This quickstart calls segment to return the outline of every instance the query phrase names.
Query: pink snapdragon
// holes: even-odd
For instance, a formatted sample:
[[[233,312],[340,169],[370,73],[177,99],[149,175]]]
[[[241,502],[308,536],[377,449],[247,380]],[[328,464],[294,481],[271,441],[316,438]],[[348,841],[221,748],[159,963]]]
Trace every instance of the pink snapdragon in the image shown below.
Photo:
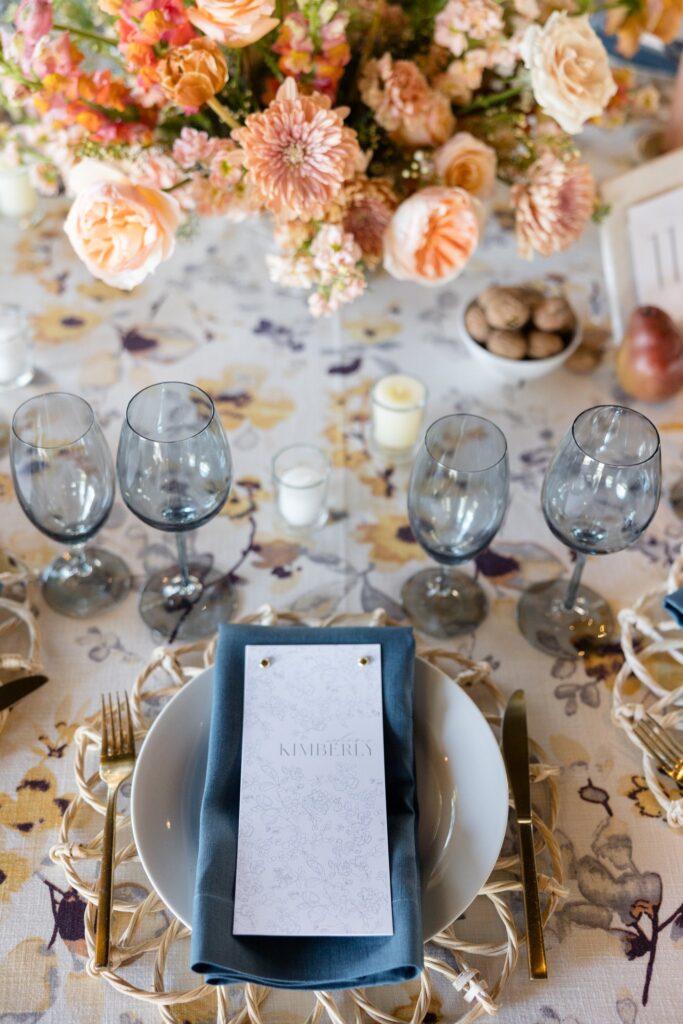
[[[184,127],[181,131],[180,136],[175,140],[172,151],[174,160],[184,169],[189,169],[199,164],[210,162],[214,151],[216,140],[212,138],[204,131],[188,127]]]
[[[15,26],[25,39],[28,46],[31,50],[35,47],[39,40],[50,33],[53,23],[51,0],[22,0],[15,14]]]

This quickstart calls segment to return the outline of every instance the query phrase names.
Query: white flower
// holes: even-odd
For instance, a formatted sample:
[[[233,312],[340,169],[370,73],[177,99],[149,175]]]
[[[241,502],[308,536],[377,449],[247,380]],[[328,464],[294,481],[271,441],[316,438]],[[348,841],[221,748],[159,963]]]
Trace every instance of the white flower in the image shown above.
[[[617,88],[610,71],[607,54],[602,43],[590,24],[588,14],[574,17],[555,11],[543,26],[531,25],[527,28],[521,47],[522,60],[530,71],[533,94],[539,105],[569,134],[578,134],[586,121],[601,114]]]

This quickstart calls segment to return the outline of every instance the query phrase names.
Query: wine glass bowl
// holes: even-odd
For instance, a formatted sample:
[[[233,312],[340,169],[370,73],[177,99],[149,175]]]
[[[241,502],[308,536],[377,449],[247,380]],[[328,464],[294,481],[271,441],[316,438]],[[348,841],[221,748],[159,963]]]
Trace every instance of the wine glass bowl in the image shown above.
[[[598,406],[580,413],[551,461],[544,480],[541,502],[545,518],[554,535],[570,547],[588,554],[610,554],[631,545],[649,524],[656,511],[660,495],[661,477],[659,458],[659,438],[656,430],[647,418],[634,410],[618,406]]]
[[[526,591],[518,605],[518,623],[525,637],[536,647],[555,656],[572,657],[611,641],[614,631],[614,617],[606,600],[579,581],[587,555],[603,555],[620,551],[634,543],[649,525],[657,509],[661,492],[661,460],[659,436],[653,424],[638,411],[622,406],[610,405],[593,407],[579,414],[553,456],[545,474],[541,502],[546,521],[553,534],[576,553],[575,569],[571,581],[554,580],[537,584]]]
[[[28,519],[49,538],[72,548],[70,552],[56,558],[43,574],[43,594],[48,604],[57,611],[76,617],[84,617],[101,611],[125,597],[130,587],[130,575],[125,564],[118,556],[99,548],[85,547],[108,518],[114,501],[115,476],[112,456],[90,405],[79,396],[58,392],[41,395],[24,402],[14,413],[10,446],[11,469],[17,498]]]
[[[408,495],[408,513],[413,534],[427,554],[443,568],[425,570],[410,578],[403,587],[402,599],[409,616],[421,630],[435,636],[455,636],[473,630],[486,616],[487,606],[485,595],[475,580],[451,568],[466,562],[488,546],[500,527],[507,506],[509,486],[509,472],[506,440],[499,428],[482,417],[466,414],[455,414],[436,421],[428,430],[412,470]]]
[[[117,458],[117,467],[121,491],[128,508],[147,525],[175,534],[178,550],[178,565],[153,574],[148,580],[141,595],[140,611],[147,624],[165,637],[175,639],[194,639],[214,632],[220,622],[232,617],[237,601],[229,581],[207,565],[188,561],[185,534],[206,524],[220,512],[228,498],[232,481],[232,459],[227,439],[211,398],[198,387],[182,382],[162,382],[142,390],[131,399],[122,428]]]
[[[200,528],[220,511],[228,497],[232,479],[231,457],[223,429],[210,396],[192,385],[169,382],[148,387],[134,396],[128,405],[117,461],[119,481],[125,502],[138,518],[154,528],[173,532]]]

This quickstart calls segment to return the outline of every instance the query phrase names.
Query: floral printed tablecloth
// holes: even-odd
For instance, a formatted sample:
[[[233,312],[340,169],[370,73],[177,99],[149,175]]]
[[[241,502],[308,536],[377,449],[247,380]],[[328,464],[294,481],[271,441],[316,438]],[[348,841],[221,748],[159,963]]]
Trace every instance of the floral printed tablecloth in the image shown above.
[[[525,387],[502,385],[482,374],[458,342],[455,320],[461,303],[488,280],[525,275],[502,217],[494,222],[465,277],[444,290],[423,290],[378,276],[368,293],[337,321],[312,321],[299,294],[273,288],[262,264],[270,239],[262,225],[234,227],[216,221],[179,246],[175,259],[131,296],[90,280],[67,246],[58,205],[48,208],[40,225],[23,234],[10,224],[0,225],[3,298],[22,302],[30,316],[39,373],[30,391],[64,388],[87,396],[114,447],[126,402],[137,389],[161,379],[188,379],[207,389],[215,399],[230,439],[236,471],[233,493],[222,515],[191,539],[192,548],[232,574],[244,613],[264,603],[317,615],[382,606],[400,618],[400,584],[426,559],[409,532],[405,504],[406,473],[374,464],[365,436],[369,386],[379,375],[399,369],[423,378],[429,387],[428,418],[463,409],[492,417],[508,435],[512,476],[511,507],[502,531],[475,567],[490,597],[491,614],[480,632],[459,642],[460,651],[492,662],[501,687],[527,689],[531,731],[561,767],[561,837],[571,894],[547,929],[550,982],[531,986],[522,963],[506,993],[499,1020],[513,1024],[680,1024],[683,959],[683,834],[669,830],[644,785],[635,750],[609,721],[610,689],[620,661],[619,649],[578,662],[552,661],[529,647],[516,630],[514,614],[518,594],[529,582],[568,570],[570,554],[550,536],[539,509],[540,482],[550,454],[579,409],[617,397],[610,355],[591,375],[566,370]],[[129,685],[156,643],[138,617],[135,593],[121,607],[95,621],[77,622],[58,617],[36,598],[49,684],[16,708],[0,738],[0,1022],[146,1024],[159,1018],[154,1008],[133,1001],[86,974],[82,902],[47,856],[73,789],[72,739],[76,726],[96,708],[101,692]],[[269,467],[273,452],[288,443],[315,439],[331,453],[334,466],[332,522],[307,543],[283,536],[275,529]],[[586,576],[619,608],[664,576],[683,539],[683,527],[665,497],[651,529],[632,550],[588,565]],[[595,228],[574,251],[530,270],[560,276],[586,319],[598,328],[608,320]],[[169,539],[142,526],[118,501],[101,539],[128,560],[139,584],[146,573],[172,560]],[[14,499],[6,451],[0,462],[1,542],[37,568],[47,561],[54,549],[25,519]],[[683,407],[680,400],[648,410],[662,431],[665,483],[683,474]],[[607,138],[593,154],[601,172],[623,168],[636,159],[634,140],[626,132]],[[433,1024],[457,1018],[457,995],[437,988],[429,1019]],[[409,1021],[414,997],[406,988],[391,1007]],[[178,1009],[177,1020],[205,1021],[206,1007]],[[25,392],[0,396],[0,411],[9,417]],[[477,928],[473,912],[463,926]]]

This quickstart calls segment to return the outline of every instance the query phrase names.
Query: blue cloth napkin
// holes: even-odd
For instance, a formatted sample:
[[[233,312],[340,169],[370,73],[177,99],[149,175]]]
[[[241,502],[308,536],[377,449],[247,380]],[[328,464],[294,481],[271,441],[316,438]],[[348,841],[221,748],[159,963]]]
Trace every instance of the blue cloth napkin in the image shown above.
[[[227,625],[221,628],[214,672],[213,699],[206,780],[201,812],[198,860],[193,916],[191,969],[206,976],[206,982],[217,984],[247,982],[292,989],[336,989],[396,983],[417,977],[423,967],[423,950],[419,874],[417,855],[417,801],[413,745],[413,686],[415,649],[412,631],[404,628],[312,628]],[[386,792],[394,935],[379,937],[273,937],[233,936],[232,932],[240,786],[245,644],[341,644],[381,644]]]
[[[683,588],[679,588],[678,590],[666,596],[663,601],[663,606],[675,620],[679,626],[683,627]]]

